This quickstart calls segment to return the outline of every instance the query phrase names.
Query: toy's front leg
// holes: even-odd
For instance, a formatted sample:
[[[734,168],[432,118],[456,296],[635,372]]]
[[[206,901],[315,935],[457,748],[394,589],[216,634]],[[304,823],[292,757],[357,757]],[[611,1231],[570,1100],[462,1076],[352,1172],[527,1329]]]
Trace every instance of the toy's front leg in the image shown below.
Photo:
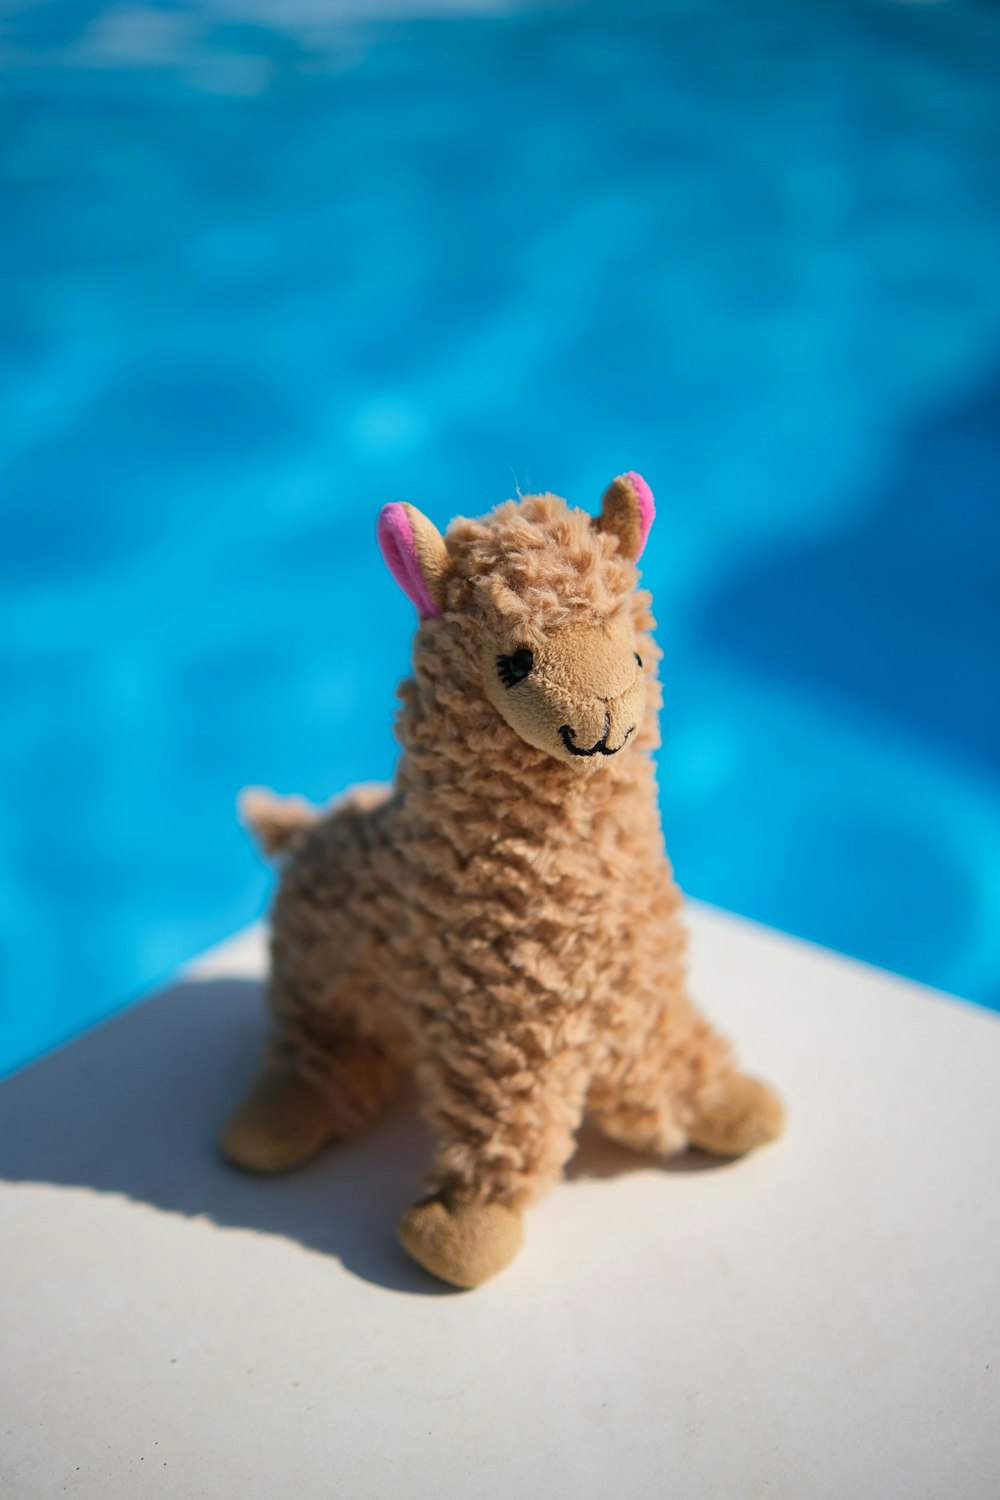
[[[420,1069],[425,1109],[439,1141],[429,1181],[431,1195],[408,1209],[397,1228],[400,1242],[410,1255],[434,1275],[457,1287],[473,1288],[496,1274],[512,1261],[523,1241],[522,1209],[557,1180],[575,1145],[575,1132],[582,1116],[587,1075],[578,1060],[569,1058],[532,1064],[509,1036],[486,1041],[453,1039],[448,1062],[436,1057]]]

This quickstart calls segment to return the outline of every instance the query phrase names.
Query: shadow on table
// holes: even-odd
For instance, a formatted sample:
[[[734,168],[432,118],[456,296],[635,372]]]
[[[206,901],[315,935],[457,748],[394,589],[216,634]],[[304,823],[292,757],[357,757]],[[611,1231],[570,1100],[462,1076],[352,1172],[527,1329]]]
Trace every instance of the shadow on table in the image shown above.
[[[357,1276],[389,1289],[427,1295],[449,1291],[409,1261],[394,1240],[395,1221],[417,1192],[430,1156],[430,1140],[411,1093],[369,1134],[282,1178],[253,1177],[228,1168],[213,1146],[223,1120],[253,1076],[262,1046],[264,1020],[258,984],[241,978],[185,982],[127,1011],[0,1085],[0,1177],[112,1191],[183,1215],[204,1215],[217,1224],[282,1235],[338,1260]],[[568,1177],[607,1177],[651,1164],[586,1130]],[[678,1171],[715,1163],[693,1152],[669,1165]]]

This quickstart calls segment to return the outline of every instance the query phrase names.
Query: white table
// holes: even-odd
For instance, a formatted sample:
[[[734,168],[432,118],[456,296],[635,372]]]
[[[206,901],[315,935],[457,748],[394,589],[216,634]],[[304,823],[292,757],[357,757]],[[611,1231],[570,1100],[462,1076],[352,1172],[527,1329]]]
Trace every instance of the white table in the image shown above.
[[[790,1112],[787,1139],[747,1161],[719,1166],[684,1160],[664,1169],[587,1140],[568,1180],[531,1214],[525,1250],[507,1273],[475,1293],[450,1293],[409,1263],[393,1242],[393,1222],[416,1191],[428,1144],[409,1100],[368,1137],[283,1180],[259,1181],[230,1172],[213,1156],[213,1135],[250,1073],[261,1034],[259,932],[212,954],[177,984],[0,1086],[0,1492],[14,1500],[55,1497],[301,1500],[441,1500],[776,1497],[780,1500],[998,1500],[1000,1485],[1000,1025],[994,1016],[719,914],[694,908],[694,986],[705,1007],[738,1038],[746,1064],[782,1087]]]

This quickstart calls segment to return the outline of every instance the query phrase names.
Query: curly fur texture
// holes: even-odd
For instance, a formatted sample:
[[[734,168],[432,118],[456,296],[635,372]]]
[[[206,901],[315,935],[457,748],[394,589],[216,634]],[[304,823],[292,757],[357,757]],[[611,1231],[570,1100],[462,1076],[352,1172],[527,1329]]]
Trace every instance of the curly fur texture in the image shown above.
[[[437,1144],[428,1185],[441,1201],[520,1208],[559,1177],[585,1113],[613,1139],[644,1152],[675,1153],[684,1147],[735,1077],[731,1048],[697,1012],[686,992],[681,898],[663,848],[654,776],[660,696],[650,596],[639,588],[627,537],[548,494],[503,504],[480,520],[454,520],[445,535],[448,569],[438,580],[442,612],[419,623],[396,728],[402,751],[394,786],[353,795],[323,814],[257,794],[244,811],[268,847],[286,857],[273,913],[270,1070],[300,1077],[327,1102],[315,1143],[360,1129],[382,1109],[402,1068],[414,1069]],[[618,753],[577,760],[524,739],[493,678],[497,653],[528,649],[544,667],[538,702],[581,717],[640,702],[641,716]],[[603,672],[619,671],[613,697],[587,676],[586,642],[601,636]]]

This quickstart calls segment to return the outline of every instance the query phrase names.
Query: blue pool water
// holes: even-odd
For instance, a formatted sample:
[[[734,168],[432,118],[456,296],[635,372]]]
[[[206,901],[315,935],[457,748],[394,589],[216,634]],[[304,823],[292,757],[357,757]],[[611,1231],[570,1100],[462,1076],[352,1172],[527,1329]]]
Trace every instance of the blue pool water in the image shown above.
[[[110,5],[53,0],[5,5],[0,25],[0,985],[2,1064],[12,1066],[92,1022],[261,910],[269,881],[234,822],[233,795],[249,781],[323,798],[349,781],[391,774],[393,685],[406,666],[410,610],[380,568],[373,519],[383,500],[411,499],[439,521],[539,487],[592,506],[611,474],[637,467],[653,482],[661,514],[646,557],[667,654],[663,816],[681,882],[696,895],[1000,1009],[1000,10],[989,4],[911,5],[825,0],[617,0],[555,8],[358,5],[307,0]]]

